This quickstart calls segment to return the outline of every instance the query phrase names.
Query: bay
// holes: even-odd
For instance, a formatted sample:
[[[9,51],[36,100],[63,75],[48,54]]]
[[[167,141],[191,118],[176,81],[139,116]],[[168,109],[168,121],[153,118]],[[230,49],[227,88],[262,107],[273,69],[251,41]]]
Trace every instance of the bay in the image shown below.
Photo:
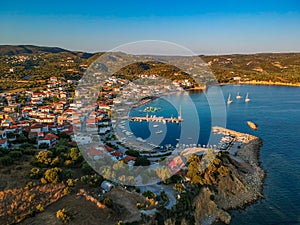
[[[237,225],[244,224],[256,225],[291,224],[300,224],[300,104],[300,87],[231,85],[226,85],[221,88],[225,102],[230,92],[233,103],[226,106],[226,122],[225,126],[230,129],[259,136],[263,139],[263,145],[260,150],[260,156],[261,166],[267,171],[267,175],[264,184],[263,190],[264,198],[248,206],[242,210],[231,210],[232,220],[231,224]],[[169,144],[175,145],[177,143],[176,139],[180,139],[181,143],[189,144],[194,143],[203,145],[212,143],[208,143],[210,137],[211,127],[214,119],[211,115],[213,110],[204,93],[200,92],[183,92],[155,100],[146,106],[160,107],[161,111],[147,114],[167,117],[173,116],[177,117],[179,113],[178,107],[182,107],[183,124],[171,124],[161,125],[160,123],[158,128],[153,129],[153,125],[146,122],[140,124],[136,123],[130,123],[130,128],[136,136],[153,141],[157,140],[156,144],[162,145]],[[140,116],[145,116],[147,113],[141,111],[146,107],[143,106],[131,111],[131,115]],[[250,129],[247,124],[248,120],[255,122],[258,126],[258,130],[256,131]],[[164,133],[162,138],[154,131],[160,127]],[[250,102],[246,103],[244,101],[246,93],[249,93]],[[240,99],[235,98],[238,92],[244,97]],[[182,134],[183,126],[185,126],[184,134]]]

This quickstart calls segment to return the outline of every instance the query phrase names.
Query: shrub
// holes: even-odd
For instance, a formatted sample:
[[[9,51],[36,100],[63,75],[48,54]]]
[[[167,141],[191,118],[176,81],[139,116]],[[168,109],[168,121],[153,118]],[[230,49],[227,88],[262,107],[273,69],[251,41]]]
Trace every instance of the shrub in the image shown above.
[[[102,202],[103,204],[110,208],[112,207],[113,203],[112,199],[111,199],[107,197],[103,199]]]
[[[39,149],[48,149],[49,148],[49,144],[47,143],[42,143],[39,145]]]
[[[29,201],[33,201],[35,199],[36,195],[34,194],[33,194],[29,196]]]
[[[27,189],[31,189],[31,188],[36,186],[36,183],[31,181],[30,181],[26,184],[25,189],[29,190]]]
[[[23,155],[21,151],[10,151],[9,154],[9,156],[13,158],[17,158],[17,159],[21,157]]]
[[[41,164],[46,165],[50,165],[52,162],[52,155],[53,155],[51,151],[45,150],[41,151],[35,156],[36,161]]]
[[[69,223],[72,219],[73,218],[69,211],[67,211],[67,210],[63,208],[64,209],[61,209],[56,212],[56,216],[61,222],[65,223]]]
[[[9,150],[5,148],[0,147],[0,151],[2,154],[6,154],[9,153]]]
[[[12,165],[14,161],[13,160],[10,156],[4,156],[0,158],[0,164],[4,165],[2,166],[7,166]]]
[[[89,176],[87,175],[81,177],[81,182],[85,184],[87,184],[89,181]]]
[[[36,207],[37,211],[42,212],[44,211],[44,207],[40,204],[39,203]]]
[[[45,178],[41,178],[41,180],[40,180],[42,184],[47,184],[48,183],[46,179]]]
[[[59,165],[60,161],[59,157],[58,156],[56,157],[52,160],[51,165],[54,166]]]
[[[148,199],[152,199],[156,197],[156,196],[157,195],[152,192],[148,190],[149,191],[145,191],[142,195],[148,198]]]
[[[69,179],[73,178],[74,172],[72,170],[68,169],[66,170],[64,170],[63,173],[64,177],[68,179]]]
[[[78,150],[77,148],[71,148],[69,152],[69,157],[70,157],[72,161],[76,162],[80,160],[82,158],[81,154]]]
[[[160,194],[162,201],[167,202],[169,199],[165,192],[166,191],[162,191]]]
[[[142,203],[138,203],[140,202],[136,203],[136,206],[139,210],[145,207],[146,206]]]
[[[29,173],[30,178],[37,179],[41,178],[42,174],[41,170],[38,168],[32,168],[30,171],[30,175]]]
[[[70,187],[74,187],[75,185],[75,183],[73,179],[68,179],[67,181],[67,185]]]
[[[90,167],[90,166],[87,162],[83,162],[82,165],[82,170],[84,173],[85,174],[90,174],[94,171],[92,167]]]
[[[72,190],[71,189],[70,187],[65,187],[63,190],[63,191],[65,195],[70,194]]]
[[[64,165],[68,167],[73,165],[73,161],[69,160],[66,160],[64,163]]]
[[[52,168],[45,171],[44,177],[47,182],[52,183],[58,183],[60,181],[60,177],[62,170],[62,169],[55,167],[56,168]]]

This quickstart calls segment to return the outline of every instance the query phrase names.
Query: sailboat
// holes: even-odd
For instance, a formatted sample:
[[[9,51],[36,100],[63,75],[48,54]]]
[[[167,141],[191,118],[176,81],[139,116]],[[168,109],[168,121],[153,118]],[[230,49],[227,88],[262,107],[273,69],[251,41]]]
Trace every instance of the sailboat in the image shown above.
[[[245,99],[245,102],[249,102],[250,100],[248,92]]]
[[[228,105],[232,103],[233,101],[231,99],[231,94],[229,94],[227,102]]]
[[[242,97],[238,91],[236,98],[237,99],[241,99]]]

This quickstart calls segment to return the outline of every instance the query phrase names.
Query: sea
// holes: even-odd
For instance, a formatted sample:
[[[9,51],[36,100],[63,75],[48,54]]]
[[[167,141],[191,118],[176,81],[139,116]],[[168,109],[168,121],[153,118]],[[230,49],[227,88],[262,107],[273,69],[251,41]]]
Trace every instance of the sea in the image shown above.
[[[272,86],[232,85],[225,85],[217,89],[213,87],[206,92],[218,92],[218,99],[209,98],[205,92],[181,92],[157,99],[146,105],[134,109],[130,112],[130,116],[154,116],[175,117],[182,116],[184,122],[179,124],[173,123],[167,124],[157,123],[156,127],[146,122],[134,122],[129,123],[130,128],[136,137],[140,137],[161,146],[170,145],[174,146],[178,143],[185,144],[212,145],[216,144],[211,136],[211,127],[217,125],[226,127],[241,132],[252,134],[263,139],[263,145],[260,150],[260,159],[262,168],[266,171],[266,177],[264,181],[263,192],[264,198],[242,209],[229,211],[232,217],[231,225],[238,225],[246,224],[253,225],[275,225],[279,224],[296,225],[300,224],[300,87]],[[251,121],[258,125],[258,130],[251,130],[246,121]],[[157,107],[157,112],[143,112],[146,106]],[[230,105],[226,104],[229,93],[233,101]],[[248,92],[250,100],[247,104],[244,99]],[[243,98],[236,99],[238,92]],[[219,101],[221,95],[223,101]]]

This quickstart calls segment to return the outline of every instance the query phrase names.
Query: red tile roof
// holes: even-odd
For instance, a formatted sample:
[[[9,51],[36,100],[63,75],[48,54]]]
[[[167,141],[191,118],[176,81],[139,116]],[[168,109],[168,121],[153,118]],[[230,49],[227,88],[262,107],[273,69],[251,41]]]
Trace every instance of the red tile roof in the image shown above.
[[[99,156],[103,155],[103,152],[100,151],[94,148],[92,148],[88,151],[88,155],[91,156]]]
[[[109,152],[113,152],[114,150],[114,149],[106,145],[105,144],[105,149]]]
[[[2,139],[1,141],[0,139],[0,145],[2,145],[6,143],[8,141],[6,139]]]
[[[46,135],[43,140],[53,140],[58,138],[59,137],[53,134],[49,133],[47,134]]]
[[[123,160],[127,163],[130,161],[135,161],[136,159],[136,157],[130,156],[126,156]]]
[[[117,152],[114,152],[110,155],[114,156],[118,156],[116,157],[123,155],[121,153],[116,151]]]

